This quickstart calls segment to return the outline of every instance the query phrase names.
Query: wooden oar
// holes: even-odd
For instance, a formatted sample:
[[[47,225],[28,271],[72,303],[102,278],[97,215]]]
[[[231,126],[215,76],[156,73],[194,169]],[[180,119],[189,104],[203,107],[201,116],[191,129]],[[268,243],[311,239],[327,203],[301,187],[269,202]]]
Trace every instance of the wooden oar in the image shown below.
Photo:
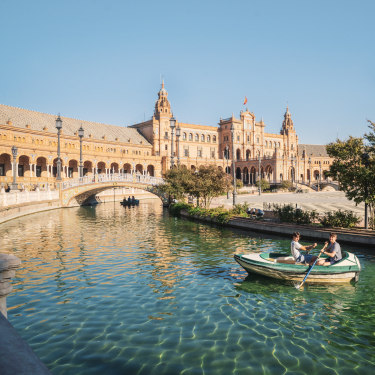
[[[300,289],[301,287],[302,286],[309,275],[311,271],[315,265],[320,256],[321,256],[322,253],[321,250],[318,256],[314,262],[310,269],[303,280],[301,284],[296,286],[297,289]]]

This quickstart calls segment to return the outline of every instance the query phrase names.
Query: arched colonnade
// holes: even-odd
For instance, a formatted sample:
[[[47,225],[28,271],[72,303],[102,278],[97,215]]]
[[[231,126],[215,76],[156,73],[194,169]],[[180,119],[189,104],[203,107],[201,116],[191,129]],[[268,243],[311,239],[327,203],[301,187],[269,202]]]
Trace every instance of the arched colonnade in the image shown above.
[[[16,176],[26,178],[43,178],[56,177],[57,173],[57,158],[50,156],[39,156],[33,158],[25,154],[21,154],[16,156]],[[118,173],[136,173],[147,174],[151,176],[155,176],[155,166],[152,164],[128,163],[122,163],[106,161],[97,161],[83,160],[83,175],[107,174]],[[79,177],[79,161],[73,158],[61,157],[61,170],[62,178],[75,178]],[[13,156],[7,153],[2,153],[0,156],[0,177],[13,177]]]

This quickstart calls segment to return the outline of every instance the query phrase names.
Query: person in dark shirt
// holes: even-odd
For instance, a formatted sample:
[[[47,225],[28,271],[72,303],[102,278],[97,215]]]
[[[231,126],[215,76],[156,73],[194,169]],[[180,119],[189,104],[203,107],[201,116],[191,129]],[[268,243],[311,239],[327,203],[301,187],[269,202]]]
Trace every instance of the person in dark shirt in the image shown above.
[[[329,243],[328,241],[326,241],[324,246],[321,251],[321,253],[326,255],[329,256],[325,259],[319,259],[317,263],[317,265],[321,265],[326,266],[332,265],[336,263],[340,260],[342,259],[342,255],[341,248],[338,242],[336,242],[337,238],[337,234],[335,233],[330,233],[329,239]]]

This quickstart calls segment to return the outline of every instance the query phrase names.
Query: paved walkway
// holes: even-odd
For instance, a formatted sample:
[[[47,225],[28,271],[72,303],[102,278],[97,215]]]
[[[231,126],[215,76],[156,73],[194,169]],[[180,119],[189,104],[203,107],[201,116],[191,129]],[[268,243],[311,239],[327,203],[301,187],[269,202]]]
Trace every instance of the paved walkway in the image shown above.
[[[295,193],[262,193],[259,197],[258,193],[254,194],[241,194],[237,195],[237,203],[242,203],[247,202],[251,208],[263,208],[263,202],[281,204],[297,204],[298,207],[307,210],[316,210],[320,213],[341,209],[344,210],[350,210],[354,212],[359,216],[363,218],[364,216],[364,205],[362,202],[360,205],[356,206],[354,202],[347,199],[342,191],[331,191],[323,192]],[[232,195],[229,200],[224,196],[213,199],[211,207],[215,207],[223,205],[229,209],[232,205]]]

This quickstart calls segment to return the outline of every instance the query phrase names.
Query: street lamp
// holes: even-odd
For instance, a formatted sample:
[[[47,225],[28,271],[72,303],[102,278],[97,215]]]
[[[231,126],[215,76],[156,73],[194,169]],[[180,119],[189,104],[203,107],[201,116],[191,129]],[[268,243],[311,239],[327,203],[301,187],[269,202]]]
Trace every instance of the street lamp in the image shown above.
[[[309,168],[309,187],[311,184],[311,158],[310,156],[308,160]]]
[[[292,188],[293,186],[293,182],[295,182],[296,184],[296,189],[297,189],[296,174],[296,165],[295,161],[296,161],[294,157],[292,155],[291,159],[291,163],[292,171],[291,169],[292,175]]]
[[[82,152],[82,139],[84,136],[84,130],[82,126],[82,124],[78,131],[78,135],[80,139],[80,159],[79,172],[79,176],[80,178],[83,177],[83,169]]]
[[[233,194],[233,206],[236,205],[237,190],[236,189],[236,181],[235,166],[235,162],[234,143],[234,126],[232,122],[231,126],[231,130],[232,144],[232,156],[233,180],[234,187]]]
[[[366,182],[365,189],[365,229],[368,229],[368,205],[367,201],[368,197],[368,185]],[[362,159],[362,161],[366,169],[366,173],[369,165],[369,154],[366,152],[361,155]]]
[[[62,121],[60,117],[60,115],[59,114],[56,120],[56,124],[55,125],[58,132],[58,137],[57,156],[57,175],[56,179],[57,181],[61,181],[61,166],[60,147],[60,137],[62,126]]]
[[[258,185],[259,183],[258,188],[258,194],[261,195],[261,154],[259,149],[258,162],[258,176],[259,178]]]
[[[177,165],[180,166],[180,162],[179,145],[179,141],[181,133],[181,128],[178,126],[176,129],[177,146]]]
[[[170,120],[171,136],[171,169],[173,168],[174,164],[174,157],[173,146],[174,130],[176,125],[176,121],[174,117],[172,116]]]
[[[321,161],[319,161],[319,165],[320,169],[319,178],[318,191],[320,191],[321,187],[321,178],[322,172]]]
[[[16,159],[18,150],[16,146],[12,146],[12,150],[13,162],[13,181],[11,185],[10,183],[10,190],[18,190],[18,186],[16,181],[17,173],[17,169],[16,171],[17,166]]]
[[[224,150],[224,157],[226,160],[226,173],[228,173],[228,168],[229,152],[229,148],[227,145]],[[229,199],[229,190],[227,190],[227,199]]]

